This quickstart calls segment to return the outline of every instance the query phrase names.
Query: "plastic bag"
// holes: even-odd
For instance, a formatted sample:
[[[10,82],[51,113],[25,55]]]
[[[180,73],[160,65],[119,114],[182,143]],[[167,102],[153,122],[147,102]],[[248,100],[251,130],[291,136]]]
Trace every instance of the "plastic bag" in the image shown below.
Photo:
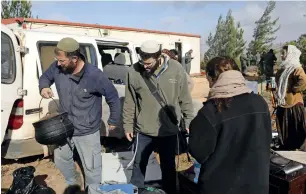
[[[35,183],[34,176],[35,168],[32,166],[27,166],[29,167],[24,167],[17,169],[13,172],[13,182],[6,194],[54,194],[53,190],[51,188],[43,186],[44,185],[38,185]]]
[[[34,176],[35,168],[32,166],[27,166],[29,167],[24,167],[17,169],[13,172],[13,182],[6,194],[32,194],[32,193],[36,188],[37,186],[35,182],[34,181]]]
[[[88,186],[88,194],[132,194],[136,193],[134,192],[135,186],[134,186],[131,184],[106,184],[102,185],[98,184],[92,184]]]
[[[140,189],[138,190],[138,194],[166,194],[166,192],[160,189],[152,187],[145,187],[147,188]]]
[[[40,185],[30,194],[55,194],[55,192],[53,191],[54,190],[48,187],[42,186],[44,185]]]

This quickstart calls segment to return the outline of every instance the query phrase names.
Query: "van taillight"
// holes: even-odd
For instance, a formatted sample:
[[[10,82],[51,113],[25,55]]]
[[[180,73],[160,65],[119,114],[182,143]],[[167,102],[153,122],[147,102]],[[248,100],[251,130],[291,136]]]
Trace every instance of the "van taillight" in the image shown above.
[[[10,116],[8,125],[8,129],[15,130],[21,128],[21,127],[23,124],[23,99],[20,99],[16,100],[13,106],[12,111]]]

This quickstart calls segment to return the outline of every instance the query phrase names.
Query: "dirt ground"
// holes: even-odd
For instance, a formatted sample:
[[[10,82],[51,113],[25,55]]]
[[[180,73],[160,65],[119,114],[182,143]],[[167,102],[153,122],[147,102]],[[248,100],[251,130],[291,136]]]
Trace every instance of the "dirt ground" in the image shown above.
[[[42,159],[41,156],[34,156],[36,157],[31,157],[14,161],[16,160],[9,160],[1,159],[1,193],[5,193],[5,191],[9,188],[12,183],[13,177],[13,171],[21,167],[29,166],[33,166],[36,168],[35,177],[36,183],[46,185],[54,190],[55,193],[59,194],[63,193],[66,187],[64,178],[60,172],[55,166],[51,159]],[[202,77],[198,77],[193,79],[194,83],[194,87],[192,93],[193,98],[202,99],[200,100],[205,101],[208,94],[208,88],[209,90],[207,79]],[[182,161],[187,161],[183,159]],[[190,165],[189,163],[185,165]]]
[[[196,77],[192,78],[192,79],[194,83],[194,86],[192,90],[191,94],[194,99],[201,99],[203,102],[206,101],[206,97],[208,96],[209,89],[209,85],[207,79],[204,77]]]

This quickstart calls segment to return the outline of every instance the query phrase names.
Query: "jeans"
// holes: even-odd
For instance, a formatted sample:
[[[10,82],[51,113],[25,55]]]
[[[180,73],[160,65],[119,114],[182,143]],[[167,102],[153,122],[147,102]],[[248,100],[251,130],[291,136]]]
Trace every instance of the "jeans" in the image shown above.
[[[146,169],[148,162],[149,158],[153,151],[157,149],[160,156],[160,164],[162,175],[162,185],[164,190],[169,194],[176,194],[176,178],[175,157],[176,153],[175,153],[177,141],[177,135],[172,136],[160,137],[154,137],[141,134],[137,134],[135,144],[136,142],[137,150],[133,166],[132,176],[131,179],[131,183],[139,188],[144,188],[144,184]]]
[[[85,183],[86,187],[91,184],[100,184],[101,180],[102,166],[102,158],[101,154],[102,148],[100,142],[100,130],[92,134],[84,136],[75,136],[71,139],[73,151],[76,148],[81,160],[85,175]],[[73,185],[77,184],[77,173],[75,167],[73,156],[73,152],[67,144],[59,147],[54,150],[54,159],[56,167],[59,169],[65,178],[67,185]]]

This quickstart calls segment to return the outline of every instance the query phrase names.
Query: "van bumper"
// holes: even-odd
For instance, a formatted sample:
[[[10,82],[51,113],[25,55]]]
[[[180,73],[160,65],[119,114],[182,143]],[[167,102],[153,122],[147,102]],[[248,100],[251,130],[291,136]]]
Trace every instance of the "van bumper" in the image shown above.
[[[4,141],[1,146],[1,157],[7,159],[17,159],[26,157],[31,156],[40,155],[44,153],[42,145],[38,143],[35,139],[36,138],[29,138],[31,139],[15,140],[4,140]]]

